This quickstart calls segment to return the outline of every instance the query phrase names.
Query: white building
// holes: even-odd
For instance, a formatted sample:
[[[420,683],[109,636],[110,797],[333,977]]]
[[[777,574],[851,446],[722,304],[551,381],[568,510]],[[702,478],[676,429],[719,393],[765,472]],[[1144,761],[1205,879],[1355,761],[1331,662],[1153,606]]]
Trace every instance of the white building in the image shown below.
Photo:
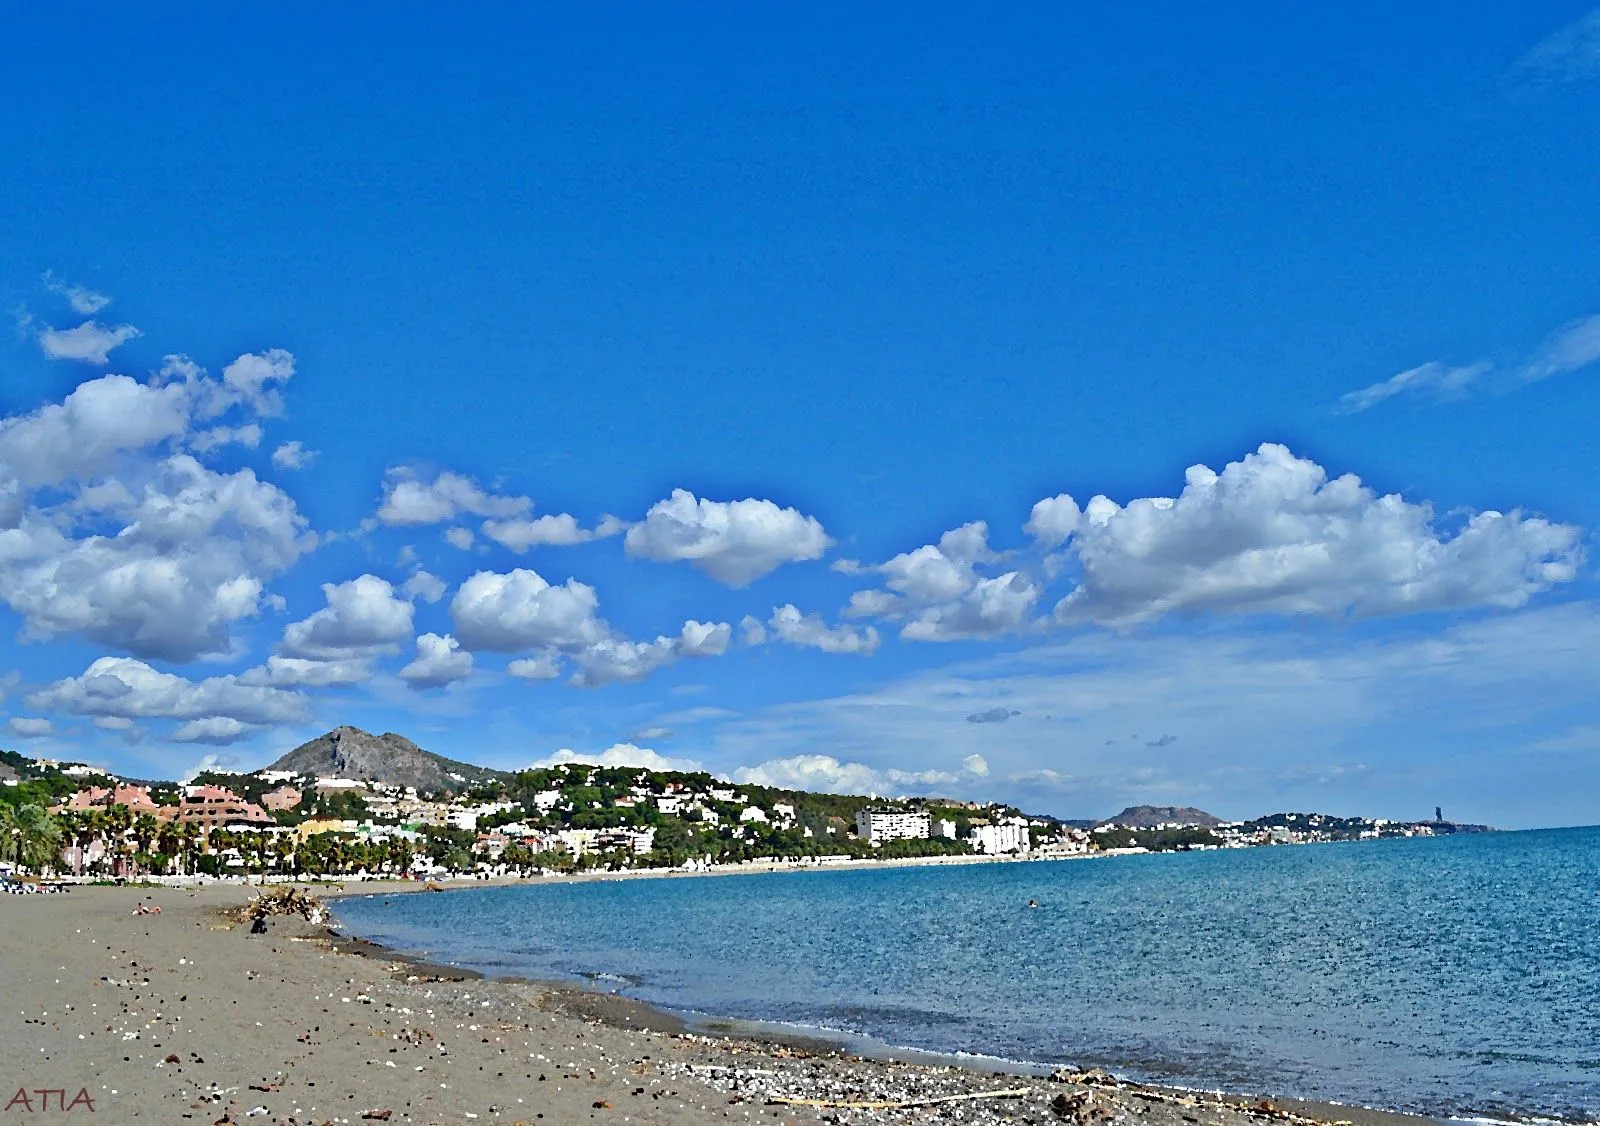
[[[767,823],[769,820],[764,810],[757,806],[748,806],[741,813],[739,819],[741,823],[754,822]]]
[[[932,824],[932,833],[934,837],[952,840],[957,839],[957,825],[953,820],[941,819]]]
[[[1029,829],[1025,820],[1013,819],[1003,823],[974,826],[968,838],[976,850],[987,855],[995,855],[1011,853],[1023,853],[1029,851]]]
[[[657,809],[664,815],[677,815],[684,804],[684,799],[677,795],[664,795],[655,798]]]
[[[930,837],[931,823],[928,814],[882,809],[863,809],[856,814],[856,829],[859,838],[873,844],[896,839],[924,839]]]

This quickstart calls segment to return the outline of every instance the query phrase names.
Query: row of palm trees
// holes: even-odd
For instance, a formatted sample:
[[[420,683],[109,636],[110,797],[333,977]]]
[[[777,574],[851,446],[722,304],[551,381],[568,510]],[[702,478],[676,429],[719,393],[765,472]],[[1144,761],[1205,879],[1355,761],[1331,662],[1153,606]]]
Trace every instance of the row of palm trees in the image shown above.
[[[333,833],[319,834],[299,842],[289,833],[204,828],[196,823],[161,820],[148,813],[135,813],[124,805],[52,813],[38,805],[13,806],[0,802],[0,863],[42,875],[54,872],[135,877],[143,874],[178,875],[243,868],[246,872],[336,875],[361,871],[399,874],[409,869],[416,850],[407,839],[368,841]]]

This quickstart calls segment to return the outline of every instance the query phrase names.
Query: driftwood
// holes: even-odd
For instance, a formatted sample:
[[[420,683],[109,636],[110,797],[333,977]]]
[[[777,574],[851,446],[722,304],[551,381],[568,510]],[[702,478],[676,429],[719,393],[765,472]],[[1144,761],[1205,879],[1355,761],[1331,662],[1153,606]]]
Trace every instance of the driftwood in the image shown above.
[[[1321,1119],[1287,1110],[1264,1098],[1251,1102],[1242,1098],[1198,1092],[1173,1092],[1117,1079],[1099,1068],[1078,1072],[1065,1067],[1052,1074],[1052,1081],[1078,1084],[1093,1089],[1118,1092],[1148,1101],[1186,1108],[1205,1107],[1236,1112],[1250,1117],[1288,1123],[1292,1126],[1353,1126],[1347,1119],[1328,1120]]]
[[[903,1109],[990,1098],[1019,1098],[1031,1093],[1032,1087],[1015,1088],[899,1101],[870,1100],[852,1101],[835,1101],[786,1096],[770,1096],[767,1100],[768,1105],[778,1104],[836,1109]]]

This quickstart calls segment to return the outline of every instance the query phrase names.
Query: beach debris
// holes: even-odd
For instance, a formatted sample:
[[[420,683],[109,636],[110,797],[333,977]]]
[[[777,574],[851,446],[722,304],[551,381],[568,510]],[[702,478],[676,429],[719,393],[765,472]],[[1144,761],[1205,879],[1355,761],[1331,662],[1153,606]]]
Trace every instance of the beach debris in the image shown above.
[[[390,1108],[368,1110],[361,1115],[362,1120],[379,1121],[389,1121],[392,1117],[393,1112]]]
[[[224,912],[235,924],[251,922],[253,931],[255,923],[263,923],[268,916],[299,916],[312,925],[322,924],[328,917],[328,910],[319,898],[306,891],[300,891],[291,887],[278,890],[263,892],[250,902]]]
[[[768,1096],[767,1105],[792,1105],[834,1109],[903,1109],[986,1099],[1021,1098],[1031,1093],[1032,1087],[1023,1087],[902,1100],[824,1100],[790,1096]]]
[[[1097,1095],[1092,1089],[1077,1092],[1057,1094],[1050,1102],[1050,1108],[1057,1117],[1078,1123],[1087,1124],[1114,1119],[1117,1113],[1103,1097]]]

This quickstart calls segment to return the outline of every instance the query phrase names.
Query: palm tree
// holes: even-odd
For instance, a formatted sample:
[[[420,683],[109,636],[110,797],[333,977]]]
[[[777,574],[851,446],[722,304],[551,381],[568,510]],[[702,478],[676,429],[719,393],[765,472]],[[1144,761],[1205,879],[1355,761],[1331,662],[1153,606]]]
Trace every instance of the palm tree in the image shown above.
[[[193,874],[195,853],[202,843],[202,834],[199,826],[193,822],[183,822],[178,825],[177,831],[182,861],[181,865],[184,874]]]
[[[159,824],[154,816],[147,813],[141,813],[133,819],[131,828],[139,853],[148,854],[152,844],[159,830]]]
[[[170,874],[176,860],[181,845],[178,827],[170,821],[161,821],[157,830],[157,849],[162,858],[165,874]]]
[[[20,850],[20,839],[21,831],[16,809],[8,804],[0,802],[0,863],[17,863],[17,855]]]
[[[43,807],[36,804],[20,806],[13,818],[14,825],[8,835],[14,842],[14,861],[41,874],[59,862],[61,831],[55,820]]]
[[[116,860],[116,866],[120,867],[127,853],[127,835],[133,824],[133,816],[130,809],[125,804],[113,804],[105,810],[104,823],[111,836],[112,849]]]

